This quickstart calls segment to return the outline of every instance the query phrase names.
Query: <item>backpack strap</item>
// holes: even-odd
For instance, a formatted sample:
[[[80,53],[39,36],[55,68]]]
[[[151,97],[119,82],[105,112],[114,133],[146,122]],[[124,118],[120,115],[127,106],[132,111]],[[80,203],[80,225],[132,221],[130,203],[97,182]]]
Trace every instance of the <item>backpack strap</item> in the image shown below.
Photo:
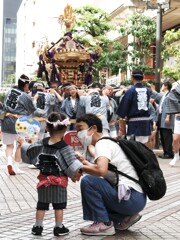
[[[136,179],[118,170],[117,171],[120,175],[124,176],[129,179],[139,184],[141,183]]]
[[[109,163],[109,167],[108,168],[110,171],[117,172],[121,175],[124,176],[129,179],[139,184],[141,183],[136,179],[126,174],[121,171],[117,170],[117,168],[111,166],[113,166],[113,165]],[[122,140],[116,140],[110,137],[103,137],[98,140],[99,141],[103,139],[108,139],[118,144],[119,146],[120,147],[121,147],[119,142]]]

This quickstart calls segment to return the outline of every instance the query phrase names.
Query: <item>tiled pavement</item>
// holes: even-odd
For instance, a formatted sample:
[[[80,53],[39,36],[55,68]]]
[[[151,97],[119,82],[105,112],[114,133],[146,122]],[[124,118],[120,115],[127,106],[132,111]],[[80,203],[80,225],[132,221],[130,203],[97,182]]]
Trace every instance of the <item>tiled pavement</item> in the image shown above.
[[[52,209],[46,213],[44,224],[43,236],[39,237],[31,235],[31,228],[35,220],[35,211],[37,195],[36,192],[36,177],[39,170],[33,169],[29,169],[25,163],[22,163],[22,169],[26,172],[23,175],[9,176],[6,169],[6,161],[4,153],[4,147],[0,147],[0,239],[8,240],[13,239],[21,240],[36,239],[64,239],[62,240],[70,239],[79,240],[90,239],[99,240],[103,239],[108,240],[115,240],[119,239],[124,240],[132,240],[136,239],[140,240],[153,239],[151,240],[165,239],[169,240],[180,239],[180,162],[173,168],[168,165],[169,160],[159,160],[167,182],[167,193],[165,197],[158,201],[148,201],[146,208],[142,212],[143,216],[141,220],[127,231],[123,231],[116,233],[116,235],[108,237],[92,237],[79,234],[79,227],[84,226],[88,223],[82,220],[82,215],[81,200],[79,188],[79,183],[74,184],[69,180],[68,195],[68,206],[64,213],[64,220],[65,226],[69,227],[70,231],[69,235],[58,237],[54,237],[52,232],[54,225],[54,217]]]

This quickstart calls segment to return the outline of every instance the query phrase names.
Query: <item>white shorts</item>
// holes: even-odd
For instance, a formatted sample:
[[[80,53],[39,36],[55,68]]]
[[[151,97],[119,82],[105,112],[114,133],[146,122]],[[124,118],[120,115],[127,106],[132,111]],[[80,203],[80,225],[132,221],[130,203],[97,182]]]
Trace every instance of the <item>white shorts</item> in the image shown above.
[[[2,140],[3,144],[7,145],[14,144],[15,141],[17,141],[19,136],[17,135],[19,134],[14,134],[6,133],[2,132]]]
[[[109,135],[111,136],[109,137],[116,138],[117,138],[117,131],[115,125],[111,125],[113,126],[109,126],[110,131]]]
[[[149,136],[135,136],[135,140],[138,142],[140,142],[144,144],[148,142]],[[127,140],[128,140],[133,136],[127,136]]]
[[[176,116],[175,118],[174,127],[174,133],[176,134],[180,134],[180,116]]]

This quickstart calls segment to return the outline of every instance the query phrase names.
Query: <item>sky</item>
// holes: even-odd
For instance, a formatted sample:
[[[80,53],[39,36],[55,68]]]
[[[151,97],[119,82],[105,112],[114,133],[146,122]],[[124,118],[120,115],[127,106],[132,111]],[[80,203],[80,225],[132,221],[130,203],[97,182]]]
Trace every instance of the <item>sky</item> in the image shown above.
[[[60,0],[65,3],[64,4],[65,6],[68,2],[73,7],[75,8],[83,5],[94,5],[98,7],[103,9],[105,11],[109,13],[110,13],[124,2],[128,2],[131,0]]]

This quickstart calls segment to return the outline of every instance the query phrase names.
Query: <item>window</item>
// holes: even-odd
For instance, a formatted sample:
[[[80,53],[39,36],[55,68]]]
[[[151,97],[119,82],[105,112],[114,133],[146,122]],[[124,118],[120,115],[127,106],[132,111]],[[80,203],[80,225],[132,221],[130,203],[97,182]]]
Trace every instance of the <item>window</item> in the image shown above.
[[[6,24],[11,24],[11,18],[6,18]]]

